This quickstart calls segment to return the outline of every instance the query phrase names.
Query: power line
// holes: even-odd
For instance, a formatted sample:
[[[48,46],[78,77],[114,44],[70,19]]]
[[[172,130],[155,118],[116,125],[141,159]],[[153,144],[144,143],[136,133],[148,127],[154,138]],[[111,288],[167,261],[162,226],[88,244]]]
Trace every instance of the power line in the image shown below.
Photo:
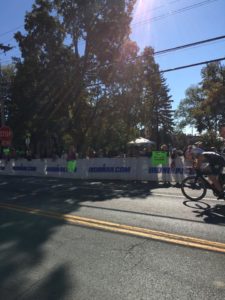
[[[221,36],[219,36],[217,37],[204,40],[203,40],[196,42],[191,43],[178,46],[171,48],[166,49],[157,51],[154,52],[154,55],[160,55],[175,51],[181,50],[187,48],[194,47],[199,45],[216,41],[221,40],[225,38],[225,35]],[[13,48],[18,48],[18,45],[14,45]],[[0,54],[2,54],[1,52]]]
[[[221,58],[215,59],[201,62],[187,65],[177,67],[164,70],[160,70],[159,73],[164,73],[168,72],[175,71],[182,69],[193,67],[197,66],[211,63],[216,62],[222,61],[225,60],[225,57],[223,57]],[[91,77],[92,76],[94,77],[98,74],[94,73],[91,73],[87,76]]]
[[[204,1],[187,6],[177,10],[172,11],[169,13],[162,15],[157,16],[152,18],[136,22],[131,26],[134,26],[140,24],[142,25],[148,23],[152,21],[156,21],[162,18],[164,18],[177,13],[181,13],[181,12],[196,8],[209,4],[219,0],[204,0]],[[22,24],[18,26],[14,28],[13,28],[8,31],[1,33],[0,32],[0,37],[1,37],[18,29],[24,26],[24,24]],[[161,6],[154,8],[156,9],[151,9],[151,11],[162,7],[166,5],[161,5]],[[177,2],[181,0],[175,0],[170,2],[171,4]]]
[[[204,6],[213,2],[219,1],[217,0],[204,0],[204,1],[193,4],[182,8],[177,10],[172,11],[169,13],[162,15],[161,15],[144,20],[136,22],[131,26],[134,27],[138,25],[144,25],[150,22],[157,21],[165,18],[169,16],[171,16],[175,14],[180,13],[193,9],[197,8],[201,6]],[[182,1],[180,0],[175,0],[170,2],[171,4],[177,2]],[[80,45],[85,44],[85,41],[80,41],[79,43]],[[163,5],[162,5],[157,8],[162,7],[163,7]],[[24,25],[19,26],[20,27]],[[11,31],[13,31],[12,29]]]
[[[0,38],[1,37],[16,30],[22,27],[24,24],[23,24],[19,26],[17,26],[17,27],[10,30],[6,32],[0,34]]]
[[[151,12],[162,9],[163,8],[167,6],[167,5],[163,4],[160,5],[155,7],[154,7],[150,9],[145,10],[145,15],[146,13],[147,12]],[[168,5],[172,4],[174,4],[174,3],[182,1],[183,0],[176,0],[168,2]],[[140,16],[144,14],[142,13],[135,14],[135,10],[133,13],[133,16],[134,14],[136,18],[136,16]],[[140,19],[141,18],[137,18],[136,20]]]
[[[153,54],[156,55],[164,54],[166,53],[184,49],[184,48],[193,47],[197,45],[203,44],[218,40],[223,39],[225,38],[225,35],[221,36],[219,36],[217,37],[199,41],[197,42],[187,44],[171,48],[170,48],[163,50],[157,51]],[[209,63],[214,62],[225,60],[225,56],[224,58],[220,58],[208,61],[201,62],[193,64],[177,67],[164,70],[160,71],[160,73],[164,73],[172,71],[174,71],[186,68],[192,67]],[[15,63],[13,61],[9,60],[4,60],[6,61],[2,61],[2,63],[7,63],[5,62],[11,61],[11,63]],[[118,64],[117,62],[115,63],[111,63],[111,65],[115,65]],[[140,56],[136,56],[135,59],[138,58],[142,57]],[[95,75],[94,73],[93,75]]]
[[[218,0],[205,0],[200,2],[181,8],[177,10],[172,11],[166,14],[161,15],[147,19],[139,21],[136,22],[131,25],[131,28],[135,27],[139,25],[143,25],[147,24],[151,22],[158,21],[167,17],[180,13],[203,6],[207,5],[213,2],[220,1]],[[79,42],[80,45],[84,45],[85,43],[85,41],[83,40]],[[174,3],[182,0],[175,0],[170,2],[170,3]],[[157,8],[159,8],[164,6],[166,5],[162,5]],[[156,9],[151,9],[151,11],[155,10]]]
[[[171,11],[171,12],[154,17],[140,21],[133,23],[132,27],[134,27],[138,25],[143,25],[147,24],[151,22],[158,21],[173,15],[182,13],[199,7],[207,5],[213,2],[214,2],[219,0],[207,0],[187,6],[176,10]]]
[[[217,37],[204,40],[196,42],[183,45],[171,48],[165,49],[166,50],[157,51],[153,54],[158,55],[174,51],[180,50],[186,48],[191,47],[202,44],[207,43],[218,40],[223,39],[225,38],[225,35],[221,36],[219,36]]]
[[[144,20],[133,23],[132,27],[134,27],[138,25],[144,25],[151,22],[160,20],[172,15],[180,13],[193,9],[197,8],[201,6],[204,6],[213,2],[217,1],[219,0],[204,0],[204,1],[187,6],[177,10],[172,11],[166,14],[161,15]],[[1,37],[18,29],[24,26],[24,24],[22,24],[6,32],[1,33],[0,36]],[[181,0],[175,0],[170,2],[171,4],[177,2]],[[158,7],[157,7],[158,9],[166,5],[162,5]],[[86,41],[81,41],[80,44],[84,44],[85,42]],[[151,9],[151,11],[157,9],[155,8],[156,9]],[[12,37],[9,41],[13,39]]]
[[[220,58],[212,60],[201,62],[193,64],[191,64],[183,66],[173,68],[164,70],[161,70],[160,73],[164,73],[178,70],[186,68],[194,67],[197,66],[210,63],[215,62],[217,62],[225,60],[225,57],[221,57],[223,58]]]

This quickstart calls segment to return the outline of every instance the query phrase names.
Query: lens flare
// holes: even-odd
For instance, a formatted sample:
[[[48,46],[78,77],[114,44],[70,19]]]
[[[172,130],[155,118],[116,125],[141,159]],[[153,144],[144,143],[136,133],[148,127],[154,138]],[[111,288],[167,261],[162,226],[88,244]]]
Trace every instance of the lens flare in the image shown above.
[[[134,9],[133,20],[133,24],[140,22],[148,17],[150,17],[150,12],[153,7],[154,3],[154,0],[151,1],[147,0],[138,0],[136,4]]]

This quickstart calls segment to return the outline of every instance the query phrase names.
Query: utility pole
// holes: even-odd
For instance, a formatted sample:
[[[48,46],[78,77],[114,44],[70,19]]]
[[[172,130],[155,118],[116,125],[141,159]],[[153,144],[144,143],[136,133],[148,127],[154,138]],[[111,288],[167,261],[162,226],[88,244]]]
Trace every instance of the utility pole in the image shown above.
[[[2,74],[1,63],[0,64],[0,98],[1,114],[1,127],[5,125],[5,116],[4,101],[4,91],[3,78]]]
[[[2,72],[1,61],[0,63],[0,97],[1,113],[1,127],[5,125],[5,100],[6,90],[7,88],[5,83],[4,80]]]
[[[1,96],[0,106],[1,104],[1,127],[5,125],[5,121],[4,108],[4,100]]]
[[[160,146],[159,131],[159,111],[158,98],[156,94],[155,95],[154,109],[155,117],[155,128],[156,142],[156,146],[157,150],[160,150]]]
[[[6,93],[7,85],[6,87],[3,81],[2,71],[1,66],[1,61],[0,63],[0,99],[1,121],[1,126],[4,126],[5,124],[5,104],[4,97]],[[13,49],[13,47],[9,45],[5,45],[1,43],[0,44],[0,50],[1,50],[5,53]]]
[[[10,93],[11,80],[7,74],[4,74],[1,67],[1,62],[0,64],[0,108],[1,126],[4,126],[6,122],[8,113],[6,109],[7,102],[9,101],[11,91]]]

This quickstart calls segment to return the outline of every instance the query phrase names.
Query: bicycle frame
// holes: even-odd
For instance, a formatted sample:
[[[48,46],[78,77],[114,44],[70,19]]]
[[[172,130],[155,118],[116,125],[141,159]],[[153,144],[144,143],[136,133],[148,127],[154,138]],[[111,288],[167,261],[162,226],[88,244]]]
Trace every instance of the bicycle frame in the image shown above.
[[[202,173],[200,170],[196,170],[196,182],[199,177],[204,183],[207,189],[211,189],[214,193],[217,197],[219,193],[219,192],[214,186],[214,185],[209,182],[204,176],[208,176],[207,175]],[[219,174],[219,178],[218,178],[222,185],[223,181],[223,177],[222,175],[224,174]]]
[[[220,196],[220,193],[213,184],[210,183],[206,177],[208,175],[199,170],[195,170],[197,174],[184,178],[181,184],[181,190],[184,196],[192,201],[197,201],[202,199],[206,195],[207,189],[209,189],[213,191],[213,193],[216,197]],[[220,174],[219,176],[219,180],[224,190],[225,178],[225,174]]]

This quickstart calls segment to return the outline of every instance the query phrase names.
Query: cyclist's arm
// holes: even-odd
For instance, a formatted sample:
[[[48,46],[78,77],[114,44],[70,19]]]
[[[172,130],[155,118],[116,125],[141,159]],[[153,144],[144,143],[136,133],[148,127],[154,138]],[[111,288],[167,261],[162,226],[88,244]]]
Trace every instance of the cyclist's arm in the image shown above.
[[[194,161],[193,167],[197,169],[200,169],[203,161],[204,161],[204,159],[203,155],[197,155]]]

